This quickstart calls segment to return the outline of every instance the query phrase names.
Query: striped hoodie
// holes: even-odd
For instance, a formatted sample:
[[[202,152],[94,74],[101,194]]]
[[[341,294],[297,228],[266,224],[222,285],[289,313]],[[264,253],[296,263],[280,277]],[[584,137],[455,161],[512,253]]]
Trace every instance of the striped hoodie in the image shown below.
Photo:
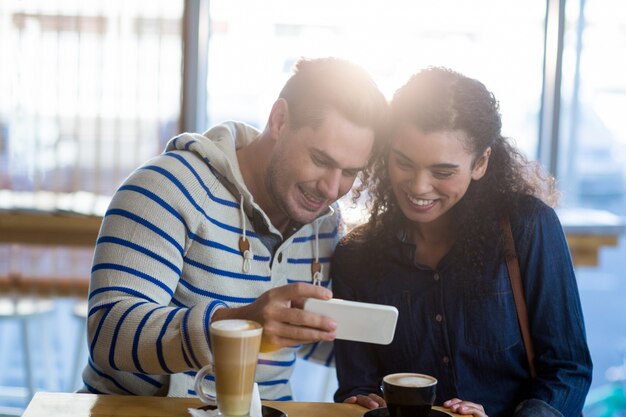
[[[193,383],[196,372],[210,361],[208,327],[212,315],[218,308],[243,306],[250,303],[267,290],[293,282],[312,282],[312,263],[317,258],[322,265],[321,284],[327,286],[330,257],[338,239],[339,215],[331,207],[313,223],[305,225],[279,245],[274,257],[259,238],[250,219],[254,215],[262,217],[273,233],[278,233],[245,186],[237,162],[236,149],[250,143],[260,132],[243,123],[227,122],[211,129],[204,134],[181,134],[170,141],[164,153],[149,161],[132,173],[115,193],[103,220],[94,255],[89,294],[88,333],[89,361],[83,372],[83,392],[146,395],[194,396]],[[289,381],[297,355],[328,364],[332,361],[331,343],[321,343],[260,354],[256,376],[262,400],[292,400]],[[242,236],[250,240],[250,251],[243,255],[238,246]],[[214,391],[212,375],[205,382],[209,391]]]

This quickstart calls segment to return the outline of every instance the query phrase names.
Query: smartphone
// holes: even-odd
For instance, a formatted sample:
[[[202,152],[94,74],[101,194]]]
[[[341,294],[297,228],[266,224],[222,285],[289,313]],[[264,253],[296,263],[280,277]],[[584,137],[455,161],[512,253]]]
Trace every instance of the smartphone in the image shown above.
[[[305,301],[304,310],[332,318],[337,323],[336,338],[338,339],[372,343],[385,345],[391,343],[394,337],[398,313],[397,308],[393,306],[336,299],[324,300],[310,298]]]

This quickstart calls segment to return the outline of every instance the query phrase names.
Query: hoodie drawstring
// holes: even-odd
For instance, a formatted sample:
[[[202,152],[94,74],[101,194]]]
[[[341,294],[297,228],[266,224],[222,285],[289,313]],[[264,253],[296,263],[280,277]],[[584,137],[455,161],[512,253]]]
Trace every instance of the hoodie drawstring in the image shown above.
[[[244,209],[244,198],[242,194],[241,199],[240,208],[242,228],[242,235],[239,239],[239,248],[241,253],[243,257],[243,262],[242,269],[244,273],[249,273],[251,265],[251,261],[253,258],[253,254],[250,248],[250,243],[246,236],[246,215]]]
[[[311,265],[312,281],[313,285],[321,285],[322,279],[322,268],[321,264],[319,260],[319,221],[314,221],[315,229],[315,241],[314,254],[315,258]]]
[[[242,235],[239,239],[239,249],[243,257],[242,271],[247,274],[250,271],[251,261],[254,255],[250,248],[250,242],[246,235],[246,215],[244,209],[244,199],[242,194],[241,198],[240,209],[240,213],[242,228]],[[321,285],[323,276],[322,271],[322,266],[319,260],[319,221],[314,221],[315,231],[314,259],[311,264],[312,281],[313,285]]]

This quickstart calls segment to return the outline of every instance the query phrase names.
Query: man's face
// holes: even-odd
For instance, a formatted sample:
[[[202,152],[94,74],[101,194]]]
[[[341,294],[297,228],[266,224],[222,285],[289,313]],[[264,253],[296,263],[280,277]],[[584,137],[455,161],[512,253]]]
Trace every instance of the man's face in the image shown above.
[[[331,204],[347,193],[351,188],[358,173],[366,166],[374,144],[374,133],[372,129],[355,125],[335,111],[329,111],[320,126],[316,128],[304,127],[294,130],[286,124],[281,130],[277,138],[273,154],[267,173],[267,185],[270,196],[279,209],[291,219],[300,223],[310,223],[316,218]]]

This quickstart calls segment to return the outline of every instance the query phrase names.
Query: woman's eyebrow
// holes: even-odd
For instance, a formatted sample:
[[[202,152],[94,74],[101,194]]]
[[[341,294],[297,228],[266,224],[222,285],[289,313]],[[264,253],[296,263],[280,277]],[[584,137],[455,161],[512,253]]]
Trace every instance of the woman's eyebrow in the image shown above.
[[[430,168],[441,169],[457,169],[461,166],[459,164],[447,163],[438,163],[431,166],[430,167]],[[397,149],[396,149],[391,148],[391,152],[405,160],[408,161],[412,162],[412,160],[401,151]]]
[[[447,163],[440,163],[432,166],[432,168],[445,169],[456,169],[460,167],[461,166],[457,164]]]

